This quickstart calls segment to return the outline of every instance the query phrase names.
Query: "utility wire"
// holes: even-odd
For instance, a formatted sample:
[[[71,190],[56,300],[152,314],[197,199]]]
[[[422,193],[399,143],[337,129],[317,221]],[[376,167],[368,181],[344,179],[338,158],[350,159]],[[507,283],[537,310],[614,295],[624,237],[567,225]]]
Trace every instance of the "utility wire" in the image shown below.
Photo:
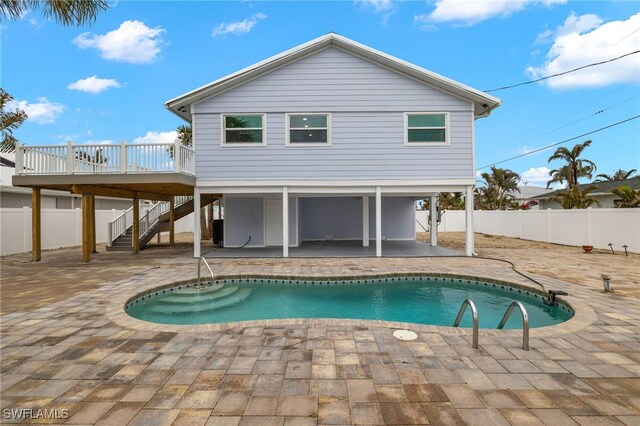
[[[487,93],[503,90],[509,89],[521,86],[535,83],[541,81],[560,76],[575,72],[583,69],[608,63],[619,60],[625,57],[639,53],[640,53],[640,49],[632,52],[627,53],[618,57],[599,62],[593,63],[563,72],[550,75],[537,79],[516,84],[497,88],[488,90],[483,90]]]
[[[615,46],[635,33],[639,31],[640,31],[640,28],[637,28],[629,34],[611,46],[611,47]]]
[[[585,136],[599,132],[603,130],[611,128],[636,119],[640,118],[640,115],[636,115],[636,116],[608,125],[592,131],[587,132],[577,136],[555,143],[536,149],[526,153],[522,154],[503,160],[487,165],[481,167],[476,169],[476,171],[503,163],[509,161],[526,156],[545,150],[549,148],[569,142],[573,140],[581,138]]]
[[[543,133],[532,137],[525,140],[507,149],[513,148],[527,143],[531,141],[555,132],[562,129],[591,118],[617,106],[625,103],[633,99],[640,97],[640,94],[628,98],[622,101],[610,106],[602,108],[594,112],[589,115],[584,117],[565,124]]]

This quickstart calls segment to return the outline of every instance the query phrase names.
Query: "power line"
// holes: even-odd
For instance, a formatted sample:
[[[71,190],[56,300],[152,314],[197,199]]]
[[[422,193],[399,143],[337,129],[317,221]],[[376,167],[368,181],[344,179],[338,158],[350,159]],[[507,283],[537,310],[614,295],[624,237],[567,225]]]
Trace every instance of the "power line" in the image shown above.
[[[497,88],[488,90],[483,91],[487,93],[503,90],[509,89],[521,86],[535,83],[541,81],[560,76],[575,72],[583,69],[608,63],[619,60],[625,57],[635,54],[640,53],[640,49],[632,52],[627,53],[618,57],[599,62],[593,63],[563,72],[550,75],[537,79],[516,84]]]
[[[583,134],[555,143],[536,149],[526,153],[522,154],[503,160],[487,165],[481,167],[476,169],[476,171],[480,170],[519,158],[526,156],[545,150],[549,148],[569,142],[573,140],[577,139],[611,128],[636,119],[640,118],[640,115],[636,115],[636,116],[617,122]]]
[[[639,31],[640,31],[640,28],[637,28],[629,34],[621,39],[617,42],[611,46],[611,47],[615,46],[635,33]]]
[[[640,97],[640,94],[628,98],[624,100],[613,105],[608,106],[600,109],[594,112],[589,115],[565,124],[543,133],[529,138],[511,147],[507,148],[508,149],[525,144],[535,139],[545,136],[572,125],[586,120],[592,117],[600,114],[619,105],[623,104],[633,99]]]

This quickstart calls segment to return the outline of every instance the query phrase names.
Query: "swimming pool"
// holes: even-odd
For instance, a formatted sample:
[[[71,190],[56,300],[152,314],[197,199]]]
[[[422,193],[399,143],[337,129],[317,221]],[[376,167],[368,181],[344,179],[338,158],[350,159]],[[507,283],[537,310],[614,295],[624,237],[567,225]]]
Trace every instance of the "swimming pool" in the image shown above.
[[[563,322],[574,316],[570,308],[560,304],[551,307],[544,304],[542,295],[531,291],[498,283],[467,279],[440,277],[388,277],[384,278],[332,281],[253,279],[235,279],[223,280],[197,288],[193,283],[155,290],[130,300],[125,307],[126,312],[132,317],[152,322],[166,324],[200,324],[292,318],[329,318],[379,320],[434,325],[451,326],[464,300],[471,297],[477,307],[480,328],[496,328],[508,306],[515,300],[522,302],[528,311],[530,327],[543,327]],[[522,328],[522,321],[519,315],[512,315],[505,328]],[[471,315],[467,312],[460,326],[471,327]]]

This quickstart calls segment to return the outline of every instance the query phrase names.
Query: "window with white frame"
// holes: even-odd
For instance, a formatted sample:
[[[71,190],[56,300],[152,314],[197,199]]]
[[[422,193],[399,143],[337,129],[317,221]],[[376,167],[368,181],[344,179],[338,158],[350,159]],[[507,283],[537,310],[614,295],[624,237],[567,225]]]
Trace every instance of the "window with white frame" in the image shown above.
[[[225,114],[221,116],[223,128],[222,133],[222,145],[257,145],[266,144],[265,131],[265,119],[264,114]]]
[[[448,114],[444,113],[405,113],[405,144],[409,145],[434,144],[444,144],[448,143]]]
[[[331,116],[327,113],[321,113],[299,114],[287,114],[286,118],[287,126],[287,137],[286,144],[292,146],[312,146],[331,145],[331,140],[330,130],[331,126]]]

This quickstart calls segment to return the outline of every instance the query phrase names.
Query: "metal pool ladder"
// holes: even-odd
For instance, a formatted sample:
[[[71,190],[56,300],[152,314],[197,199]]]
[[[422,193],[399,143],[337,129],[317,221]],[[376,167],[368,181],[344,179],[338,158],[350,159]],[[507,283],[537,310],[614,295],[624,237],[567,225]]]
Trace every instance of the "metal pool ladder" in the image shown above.
[[[509,306],[497,328],[502,329],[511,315],[515,307],[518,307],[523,319],[523,342],[522,349],[529,351],[529,325],[528,314],[525,308],[520,301],[514,301]]]
[[[478,314],[475,305],[471,299],[466,299],[463,303],[456,318],[454,322],[453,327],[458,327],[468,305],[471,310],[473,322],[473,341],[472,346],[474,349],[478,349],[479,332],[478,327]]]
[[[204,262],[205,266],[206,266],[210,273],[211,281],[212,284],[214,280],[214,274],[212,270],[205,257],[201,256],[198,261],[197,281],[196,285],[199,286],[201,283],[201,263]]]

